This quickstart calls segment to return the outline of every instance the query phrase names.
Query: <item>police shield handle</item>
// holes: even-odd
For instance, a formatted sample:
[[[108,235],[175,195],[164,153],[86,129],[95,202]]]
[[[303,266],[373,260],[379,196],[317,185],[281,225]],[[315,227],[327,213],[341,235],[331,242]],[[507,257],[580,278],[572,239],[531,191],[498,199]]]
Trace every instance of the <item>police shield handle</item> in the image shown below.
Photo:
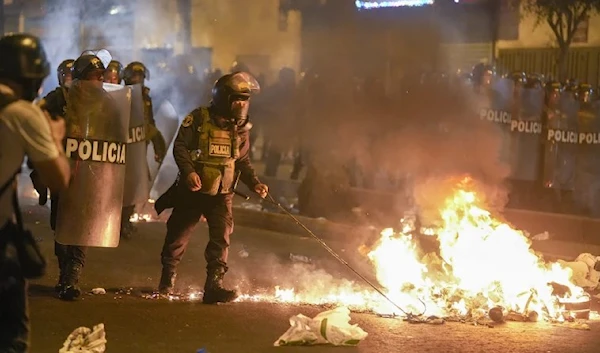
[[[190,190],[194,192],[199,191],[200,191],[202,185],[200,177],[196,172],[192,172],[186,177],[187,184]]]

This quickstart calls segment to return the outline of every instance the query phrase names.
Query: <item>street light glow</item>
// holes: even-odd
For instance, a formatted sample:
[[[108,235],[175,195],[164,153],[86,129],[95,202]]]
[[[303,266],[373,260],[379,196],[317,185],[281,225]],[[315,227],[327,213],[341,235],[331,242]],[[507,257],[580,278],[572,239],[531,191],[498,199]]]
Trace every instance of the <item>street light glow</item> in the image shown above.
[[[430,5],[434,4],[434,0],[406,0],[384,1],[375,0],[373,1],[363,1],[355,0],[355,6],[359,9],[374,9],[378,8],[399,7],[412,7]]]

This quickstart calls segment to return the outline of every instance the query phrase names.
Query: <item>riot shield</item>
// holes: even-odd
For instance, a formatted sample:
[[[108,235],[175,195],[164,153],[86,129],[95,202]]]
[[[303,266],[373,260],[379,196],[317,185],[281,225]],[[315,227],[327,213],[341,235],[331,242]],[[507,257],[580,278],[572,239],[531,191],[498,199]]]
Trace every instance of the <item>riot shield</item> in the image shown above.
[[[129,86],[131,90],[131,110],[127,143],[127,160],[123,201],[123,206],[128,206],[146,202],[148,198],[150,183],[148,172],[148,165],[146,159],[147,152],[145,119],[144,114],[144,103],[142,95],[142,87],[139,83],[135,85]]]
[[[69,92],[66,120],[67,127],[65,152],[71,163],[72,174],[70,186],[60,194],[58,209],[56,231],[56,242],[66,245],[105,247],[117,247],[119,243],[123,195],[126,166],[127,141],[131,104],[131,88],[107,84],[95,81],[74,81]]]
[[[515,180],[530,181],[534,181],[539,180],[540,175],[542,140],[542,117],[544,105],[544,90],[541,88],[521,88],[518,92],[515,100],[515,104],[510,125],[511,136],[510,143],[510,156],[511,178]]]
[[[561,190],[573,190],[574,184],[574,178],[578,139],[577,124],[578,103],[570,93],[561,93],[555,101],[551,100],[545,105],[545,119],[546,128],[544,134],[544,143],[543,182],[545,187]]]
[[[493,134],[497,136],[500,142],[498,148],[499,162],[504,163],[509,163],[510,143],[510,130],[514,100],[513,94],[514,90],[514,82],[508,79],[500,78],[493,81],[491,85],[482,89],[479,95],[479,117],[482,122],[487,123]]]
[[[180,123],[177,112],[169,100],[165,100],[161,104],[155,116],[155,122],[158,129],[163,135],[166,145],[168,146],[167,153],[161,164],[157,163],[154,159],[154,151],[149,149],[148,156],[148,163],[150,167],[151,181],[151,187],[150,196],[155,199],[167,190],[173,183],[176,177],[178,170],[176,166],[172,152],[172,143],[177,133]],[[147,147],[151,149],[152,145]],[[172,166],[175,166],[174,171]]]
[[[576,203],[583,210],[597,214],[599,211],[593,212],[597,207],[595,205],[599,187],[600,179],[600,102],[596,101],[592,102],[580,103],[577,114],[578,128],[577,151],[575,168],[574,197]]]

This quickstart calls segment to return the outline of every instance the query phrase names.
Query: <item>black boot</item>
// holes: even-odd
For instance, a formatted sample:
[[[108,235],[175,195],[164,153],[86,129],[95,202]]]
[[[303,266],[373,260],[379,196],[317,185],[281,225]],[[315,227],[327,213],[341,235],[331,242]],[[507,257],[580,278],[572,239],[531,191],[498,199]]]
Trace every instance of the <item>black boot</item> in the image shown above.
[[[173,270],[167,269],[163,269],[162,272],[158,290],[160,294],[168,295],[173,293],[176,277],[176,272]]]
[[[78,298],[81,294],[81,290],[78,286],[79,277],[83,267],[79,264],[69,263],[65,265],[64,280],[64,284],[62,289],[59,293],[59,298],[62,300],[74,300]]]
[[[214,304],[219,302],[224,303],[230,302],[235,300],[239,296],[235,290],[230,290],[223,288],[223,278],[225,271],[221,270],[219,271],[209,271],[207,275],[206,283],[204,289],[203,304]]]
[[[59,260],[59,277],[58,282],[55,286],[55,291],[58,295],[63,289],[65,285],[65,267],[64,260]]]

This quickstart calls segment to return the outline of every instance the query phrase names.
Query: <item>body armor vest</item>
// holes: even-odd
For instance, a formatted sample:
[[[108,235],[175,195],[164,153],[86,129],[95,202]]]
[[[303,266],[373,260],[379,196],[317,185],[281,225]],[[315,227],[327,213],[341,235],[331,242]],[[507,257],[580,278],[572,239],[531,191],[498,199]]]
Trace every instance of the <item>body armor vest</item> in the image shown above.
[[[239,156],[239,151],[240,139],[237,132],[237,127],[233,126],[231,130],[223,129],[214,124],[207,108],[201,108],[200,112],[201,116],[201,124],[198,130],[198,149],[192,152],[192,159],[195,163],[196,171],[200,177],[202,184],[200,192],[211,195],[231,193],[236,179],[235,172],[235,163]]]

